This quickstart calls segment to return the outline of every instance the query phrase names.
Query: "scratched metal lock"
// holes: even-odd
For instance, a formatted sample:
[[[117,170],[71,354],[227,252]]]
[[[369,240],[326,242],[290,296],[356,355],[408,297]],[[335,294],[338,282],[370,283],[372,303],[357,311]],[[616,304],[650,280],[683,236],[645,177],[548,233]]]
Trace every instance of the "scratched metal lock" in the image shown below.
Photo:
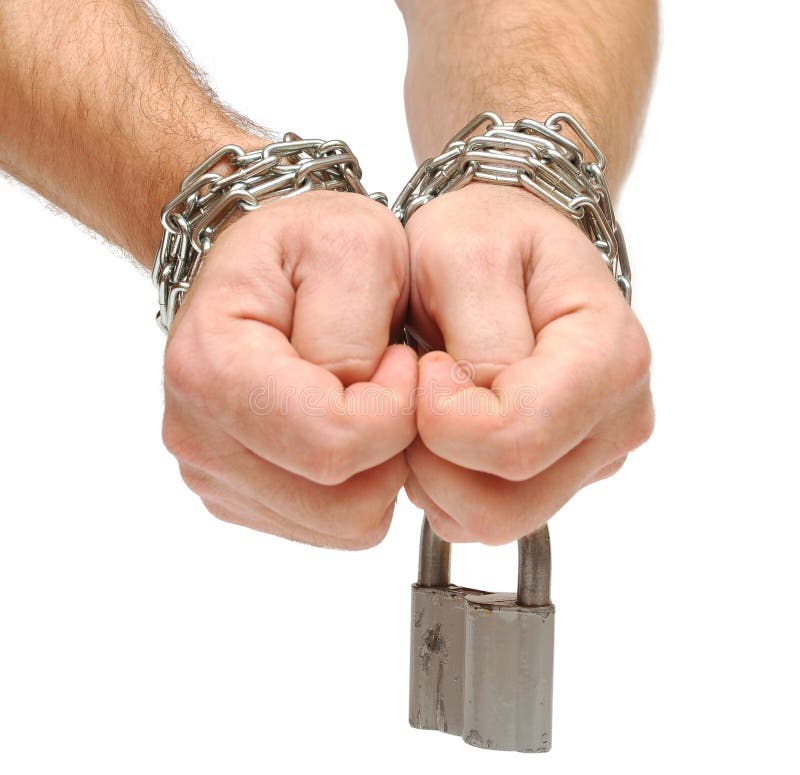
[[[547,525],[519,541],[518,593],[494,594],[450,584],[450,545],[435,535],[426,518],[422,527],[418,583],[412,585],[411,668],[409,718],[414,727],[459,735],[469,744],[483,748],[529,752],[547,752],[551,744],[553,654],[555,609],[550,600],[550,545]]]

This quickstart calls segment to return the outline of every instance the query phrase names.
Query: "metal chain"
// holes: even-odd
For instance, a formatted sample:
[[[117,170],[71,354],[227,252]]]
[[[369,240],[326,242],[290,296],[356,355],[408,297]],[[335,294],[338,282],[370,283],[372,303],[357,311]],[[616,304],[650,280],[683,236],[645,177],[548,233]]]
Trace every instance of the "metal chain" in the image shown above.
[[[631,272],[621,228],[616,221],[604,174],[606,159],[597,145],[577,120],[567,113],[554,113],[543,123],[523,118],[514,123],[504,123],[496,113],[484,112],[475,118],[450,140],[439,155],[424,162],[403,189],[392,208],[403,224],[422,206],[439,196],[458,189],[473,181],[520,186],[576,221],[600,252],[629,305],[631,300]],[[586,147],[592,158],[587,160],[578,144],[566,137],[562,131],[566,125]]]
[[[162,209],[161,218],[164,234],[153,265],[152,278],[158,289],[159,311],[155,320],[166,334],[182,301],[221,227],[237,212],[255,210],[264,200],[284,198],[315,190],[327,190],[357,192],[388,205],[387,198],[383,193],[369,194],[361,183],[362,172],[357,158],[344,142],[336,140],[303,139],[293,133],[286,133],[281,142],[274,142],[257,151],[247,152],[235,145],[223,146],[184,178],[179,194]],[[233,166],[235,172],[225,175],[210,171],[225,160]]]

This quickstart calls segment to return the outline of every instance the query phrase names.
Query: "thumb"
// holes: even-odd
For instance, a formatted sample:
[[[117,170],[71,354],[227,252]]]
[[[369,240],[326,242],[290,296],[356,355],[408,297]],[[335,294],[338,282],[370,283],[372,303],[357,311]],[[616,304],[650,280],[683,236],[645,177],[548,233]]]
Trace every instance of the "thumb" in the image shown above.
[[[298,263],[293,274],[295,301],[291,342],[301,357],[327,369],[337,376],[345,386],[371,378],[389,343],[393,328],[398,327],[405,315],[408,291],[408,256],[405,235],[398,221],[382,206],[363,197],[332,193],[326,203],[338,211],[329,214],[317,206],[307,228],[303,225]]]
[[[447,196],[430,203],[415,214],[408,225],[412,267],[412,323],[432,342],[443,342],[444,348],[457,361],[472,364],[475,383],[487,387],[503,368],[530,355],[535,344],[526,295],[526,281],[520,248],[519,227],[505,222],[506,212],[491,213],[447,201]]]

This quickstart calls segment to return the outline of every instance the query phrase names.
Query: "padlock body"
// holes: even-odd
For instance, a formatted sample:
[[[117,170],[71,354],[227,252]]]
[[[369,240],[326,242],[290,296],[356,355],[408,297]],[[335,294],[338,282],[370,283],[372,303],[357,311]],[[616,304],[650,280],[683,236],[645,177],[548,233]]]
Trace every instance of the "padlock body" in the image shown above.
[[[529,752],[547,752],[551,745],[555,608],[551,605],[530,608],[517,605],[516,596],[511,594],[477,594],[464,595],[465,644],[462,735],[467,743],[483,748]]]
[[[465,629],[466,594],[481,594],[476,590],[450,585],[446,587],[426,587],[414,584],[412,590],[409,714],[410,724],[416,728],[435,730],[457,735],[462,735],[464,685]]]

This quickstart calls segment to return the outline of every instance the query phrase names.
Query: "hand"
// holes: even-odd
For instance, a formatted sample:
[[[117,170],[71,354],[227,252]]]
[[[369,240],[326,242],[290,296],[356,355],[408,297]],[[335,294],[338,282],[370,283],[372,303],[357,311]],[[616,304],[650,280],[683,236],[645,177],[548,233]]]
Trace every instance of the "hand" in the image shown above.
[[[308,543],[343,548],[364,548],[378,543],[388,530],[397,493],[408,473],[403,452],[416,435],[413,399],[417,376],[416,356],[408,346],[386,346],[403,322],[408,303],[408,247],[402,227],[386,208],[361,195],[333,192],[313,192],[272,202],[244,216],[221,232],[174,320],[165,354],[165,408],[163,434],[166,446],[179,459],[182,476],[213,514],[225,520]]]
[[[434,351],[419,359],[418,438],[407,451],[411,472],[405,488],[413,502],[426,510],[434,530],[447,541],[479,541],[493,545],[519,538],[540,526],[583,486],[613,474],[621,467],[628,452],[648,439],[654,423],[649,384],[650,350],[643,329],[623,298],[595,247],[569,219],[521,189],[476,183],[428,203],[414,214],[407,225],[411,265],[411,322],[426,340],[447,352]]]

